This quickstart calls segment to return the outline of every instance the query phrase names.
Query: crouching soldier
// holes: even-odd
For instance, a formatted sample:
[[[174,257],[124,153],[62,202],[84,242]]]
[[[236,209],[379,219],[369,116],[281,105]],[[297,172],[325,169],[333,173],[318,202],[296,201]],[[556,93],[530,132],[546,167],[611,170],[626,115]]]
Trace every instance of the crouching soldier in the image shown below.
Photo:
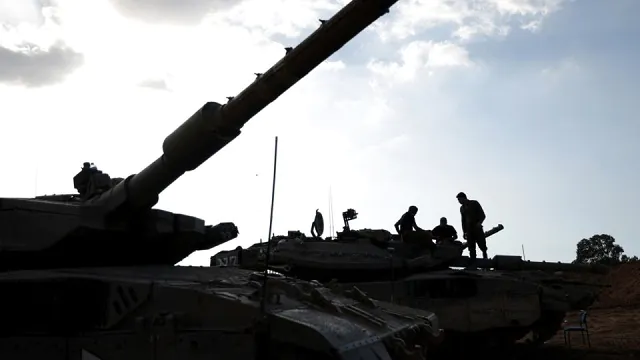
[[[444,242],[451,242],[455,241],[458,237],[457,232],[454,227],[448,224],[446,217],[442,217],[440,220],[440,224],[432,230],[432,234],[435,240],[436,240],[436,244],[440,244]]]
[[[396,230],[401,237],[403,242],[410,244],[423,245],[430,249],[434,249],[435,245],[432,241],[432,236],[431,231],[425,231],[416,224],[415,217],[418,211],[417,206],[410,206],[408,210],[394,225]]]

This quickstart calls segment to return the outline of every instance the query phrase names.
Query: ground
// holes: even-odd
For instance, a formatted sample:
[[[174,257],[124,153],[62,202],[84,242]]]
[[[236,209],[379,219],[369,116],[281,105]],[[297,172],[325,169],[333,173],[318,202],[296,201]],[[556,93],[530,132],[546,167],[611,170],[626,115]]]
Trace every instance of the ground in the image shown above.
[[[632,307],[598,308],[590,310],[588,320],[591,348],[583,344],[580,333],[572,333],[571,338],[571,349],[564,345],[563,332],[558,334],[544,346],[545,354],[545,359],[555,358],[554,353],[562,354],[563,359],[571,358],[590,359],[627,359],[640,358],[640,306]],[[579,314],[569,314],[566,319],[570,322],[576,322]]]
[[[600,296],[599,300],[589,309],[588,324],[591,343],[591,348],[583,345],[580,333],[572,333],[571,348],[565,346],[562,332],[534,353],[529,350],[522,351],[520,358],[540,359],[549,360],[557,359],[612,360],[631,359],[640,358],[640,263],[619,265],[609,273],[607,281],[610,285]],[[573,323],[578,322],[578,313],[567,314],[566,322]]]

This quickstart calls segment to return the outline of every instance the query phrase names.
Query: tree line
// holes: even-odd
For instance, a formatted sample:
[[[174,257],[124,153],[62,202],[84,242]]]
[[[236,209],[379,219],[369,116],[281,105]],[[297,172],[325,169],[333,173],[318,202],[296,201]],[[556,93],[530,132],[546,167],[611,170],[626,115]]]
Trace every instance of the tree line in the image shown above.
[[[582,239],[577,243],[576,258],[573,262],[575,264],[595,264],[614,265],[624,263],[636,262],[639,261],[638,256],[632,256],[630,257],[625,254],[623,247],[615,243],[615,239],[613,236],[606,234],[597,234],[587,239]]]

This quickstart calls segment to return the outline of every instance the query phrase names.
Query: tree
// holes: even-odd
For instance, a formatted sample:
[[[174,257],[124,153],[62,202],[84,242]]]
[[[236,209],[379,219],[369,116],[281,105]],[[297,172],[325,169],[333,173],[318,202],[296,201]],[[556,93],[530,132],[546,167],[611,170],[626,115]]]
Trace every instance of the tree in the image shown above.
[[[621,258],[621,262],[624,263],[629,263],[636,262],[640,261],[640,259],[636,256],[629,257],[626,255],[622,255]]]
[[[611,235],[605,234],[597,234],[588,239],[582,239],[577,243],[576,256],[574,263],[591,264],[596,263],[610,265],[626,262],[633,262],[638,261],[638,256],[629,257],[624,254],[624,249],[619,245],[615,243],[615,239]]]

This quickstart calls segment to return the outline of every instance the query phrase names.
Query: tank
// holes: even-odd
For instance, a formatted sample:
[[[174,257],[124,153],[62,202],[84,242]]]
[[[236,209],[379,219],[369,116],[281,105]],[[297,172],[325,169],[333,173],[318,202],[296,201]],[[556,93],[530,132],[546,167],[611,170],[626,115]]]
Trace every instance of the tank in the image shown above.
[[[445,349],[462,349],[473,343],[473,350],[505,348],[526,336],[539,344],[551,338],[559,328],[567,312],[588,307],[594,302],[603,285],[572,280],[565,275],[569,273],[589,274],[595,276],[608,273],[607,266],[525,261],[519,256],[497,255],[490,259],[472,259],[462,255],[467,246],[466,242],[450,241],[437,244],[432,250],[430,232],[417,233],[410,243],[399,241],[398,237],[385,230],[351,230],[349,221],[357,218],[357,211],[350,209],[343,213],[345,224],[343,231],[338,233],[336,238],[308,237],[300,231],[291,231],[285,236],[274,236],[268,261],[266,265],[266,243],[256,244],[246,249],[239,248],[214,254],[210,265],[219,267],[234,266],[249,269],[270,269],[291,276],[345,286],[356,286],[371,297],[422,309],[429,309],[437,314],[445,334]],[[488,240],[505,228],[501,224],[484,233]]]
[[[41,358],[56,360],[201,359],[394,359],[421,358],[428,345],[437,343],[440,333],[437,317],[431,313],[371,299],[356,288],[330,289],[315,283],[246,270],[173,266],[194,251],[208,249],[237,237],[238,229],[231,221],[209,226],[201,219],[154,208],[162,191],[187,172],[195,169],[238,136],[244,124],[389,9],[396,0],[353,0],[295,48],[287,48],[285,57],[226,104],[207,103],[164,140],[162,155],[137,174],[124,178],[113,178],[87,162],[73,179],[77,194],[0,199],[0,287],[3,295],[0,299],[0,353],[6,358],[15,360]]]

